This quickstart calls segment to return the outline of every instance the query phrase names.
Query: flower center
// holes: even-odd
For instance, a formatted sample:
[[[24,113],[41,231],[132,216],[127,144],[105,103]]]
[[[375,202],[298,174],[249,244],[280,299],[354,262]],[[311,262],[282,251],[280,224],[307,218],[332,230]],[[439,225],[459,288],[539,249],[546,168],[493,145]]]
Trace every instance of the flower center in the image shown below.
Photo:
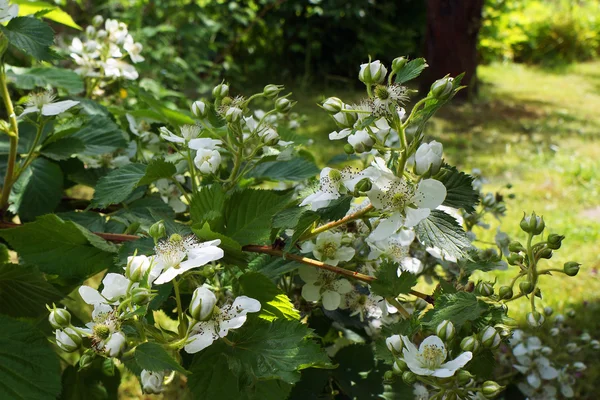
[[[385,100],[389,99],[390,97],[390,92],[389,92],[387,87],[382,85],[377,85],[374,91],[375,96],[380,99]]]
[[[323,255],[326,259],[334,259],[337,252],[337,245],[333,243],[329,242],[324,244],[320,250]]]
[[[40,92],[38,93],[32,93],[29,97],[26,104],[31,107],[35,107],[41,109],[45,105],[52,103],[56,96],[49,92]]]
[[[110,329],[107,325],[103,325],[102,324],[98,325],[95,325],[93,329],[95,336],[103,340],[108,338],[110,334]]]
[[[437,369],[441,365],[444,360],[444,353],[443,349],[437,346],[433,345],[426,346],[421,355],[421,359],[423,366],[429,369]]]

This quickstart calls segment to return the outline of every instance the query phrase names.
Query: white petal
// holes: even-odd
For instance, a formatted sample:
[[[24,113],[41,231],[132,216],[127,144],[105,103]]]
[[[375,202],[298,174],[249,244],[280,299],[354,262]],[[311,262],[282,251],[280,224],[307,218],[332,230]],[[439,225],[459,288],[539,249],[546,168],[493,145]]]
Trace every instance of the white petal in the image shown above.
[[[558,376],[558,372],[554,367],[550,366],[546,366],[538,365],[538,370],[542,378],[546,380],[552,380],[557,378]]]
[[[439,337],[435,335],[431,335],[424,339],[422,343],[420,344],[419,349],[419,353],[423,353],[425,349],[429,346],[434,346],[434,347],[442,349],[444,356],[442,361],[446,359],[447,354],[445,346],[443,342]]]
[[[185,345],[184,350],[188,353],[192,354],[200,351],[211,345],[214,341],[216,336],[216,332],[214,326],[214,322],[211,321],[207,322],[201,322],[193,328],[201,327],[202,332],[189,337],[190,341]]]
[[[223,258],[224,252],[221,248],[214,246],[203,248],[195,249],[188,252],[188,259],[180,264],[180,268],[185,268],[187,269],[202,266],[209,262],[217,260]]]
[[[317,268],[315,267],[304,265],[298,268],[299,275],[302,280],[307,283],[312,283],[316,282],[319,278],[319,272]]]
[[[316,286],[312,283],[306,283],[302,288],[302,296],[305,300],[310,301],[317,301],[321,298],[320,287],[321,286]]]
[[[315,248],[315,244],[311,241],[305,241],[300,247],[301,252],[304,253],[311,253],[314,249]]]
[[[257,300],[246,296],[238,296],[234,301],[232,305],[232,312],[234,309],[238,309],[242,310],[242,313],[245,314],[249,312],[256,312],[260,311],[261,307],[261,303]]]
[[[440,370],[433,370],[426,368],[421,367],[419,364],[410,363],[410,365],[407,361],[407,365],[412,372],[418,375],[423,376],[438,376],[434,374]],[[448,375],[446,376],[450,376],[452,375]]]
[[[421,261],[419,259],[411,257],[406,257],[400,261],[400,269],[403,271],[409,272],[413,274],[419,274],[423,269],[423,265]]]
[[[445,186],[440,181],[433,179],[426,179],[420,182],[414,198],[415,203],[421,208],[425,208],[434,209],[443,203],[447,194]]]
[[[231,318],[227,320],[222,321],[219,325],[219,330],[218,335],[221,337],[225,337],[231,329],[236,329],[240,328],[244,324],[247,319],[246,314]]]
[[[92,313],[92,319],[98,318],[97,317],[101,314],[110,313],[113,309],[113,307],[107,304],[100,303],[96,303],[95,305],[94,303],[94,309]]]
[[[345,247],[341,247],[337,250],[335,258],[339,259],[341,261],[349,261],[354,257],[355,253],[355,249],[348,247],[343,246]]]
[[[182,273],[186,271],[185,270],[172,268],[168,268],[166,271],[162,272],[160,276],[154,281],[154,284],[157,285],[163,284],[169,282]]]
[[[190,141],[188,145],[189,148],[194,150],[198,150],[203,149],[212,150],[221,145],[223,143],[219,140],[208,138],[197,138],[190,140]]]
[[[405,208],[406,218],[404,224],[407,227],[413,227],[426,218],[430,215],[430,209],[426,208],[415,209],[410,207]]]
[[[344,279],[339,279],[332,284],[332,286],[336,292],[341,294],[345,294],[353,290],[355,288],[354,287],[348,280]]]
[[[337,140],[345,138],[351,134],[351,129],[347,128],[344,129],[338,132],[336,131],[331,132],[329,135],[329,139],[332,140]]]
[[[527,349],[524,345],[523,343],[519,343],[518,345],[513,348],[513,353],[516,357],[521,356],[528,354],[528,350]]]
[[[97,290],[85,285],[79,288],[79,293],[83,300],[88,304],[92,305],[102,303],[106,303],[107,301]]]
[[[570,398],[574,397],[574,393],[573,389],[570,385],[566,384],[561,384],[561,392],[565,398]]]
[[[376,241],[383,240],[390,236],[394,234],[399,230],[403,223],[403,216],[399,213],[395,213],[386,219],[382,220],[381,219],[379,224],[373,232],[369,236],[369,240]]]
[[[54,116],[59,114],[79,104],[79,101],[65,100],[66,101],[61,101],[54,103],[46,104],[42,106],[42,115],[49,116]]]
[[[452,371],[452,376],[455,371],[459,369],[464,367],[473,357],[471,352],[467,351],[467,352],[462,353],[453,360],[446,362],[439,367],[445,369]]]
[[[531,386],[536,389],[537,389],[541,386],[541,382],[542,383],[540,378],[536,373],[532,373],[527,376],[527,381],[529,384]]]
[[[110,273],[105,276],[102,282],[103,282],[104,287],[101,293],[103,296],[110,300],[112,300],[125,295],[130,282],[125,276],[118,274],[114,273]]]
[[[401,229],[395,236],[395,237],[402,246],[408,246],[414,241],[415,237],[415,233],[413,230],[405,229]]]
[[[339,293],[338,292],[326,290],[323,294],[322,297],[322,301],[323,307],[327,310],[333,311],[337,309],[339,306],[341,301],[341,297]]]

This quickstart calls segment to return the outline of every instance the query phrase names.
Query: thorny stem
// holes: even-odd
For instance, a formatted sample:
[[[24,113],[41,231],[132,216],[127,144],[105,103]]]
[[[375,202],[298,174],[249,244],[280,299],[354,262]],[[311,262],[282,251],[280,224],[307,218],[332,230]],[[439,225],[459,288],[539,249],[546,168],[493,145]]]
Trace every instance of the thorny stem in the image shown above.
[[[359,218],[366,214],[374,208],[372,204],[370,204],[362,209],[339,220],[328,223],[317,228],[313,230],[308,234],[300,238],[300,241],[306,240],[318,235],[319,234]]]
[[[2,97],[11,126],[11,130],[7,133],[9,137],[9,152],[5,178],[0,199],[0,210],[4,210],[8,204],[8,200],[14,180],[14,171],[16,160],[19,135],[17,118],[13,106],[8,90],[4,65],[0,66],[0,93]]]

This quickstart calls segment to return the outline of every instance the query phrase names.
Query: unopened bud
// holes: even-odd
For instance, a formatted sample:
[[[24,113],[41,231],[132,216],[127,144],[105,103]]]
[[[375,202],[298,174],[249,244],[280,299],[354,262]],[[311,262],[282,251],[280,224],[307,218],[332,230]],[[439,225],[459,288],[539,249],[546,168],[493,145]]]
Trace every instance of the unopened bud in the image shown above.
[[[58,308],[54,307],[50,313],[48,318],[51,325],[54,329],[63,329],[69,327],[71,323],[71,314],[64,308]]]
[[[355,153],[354,147],[348,143],[347,142],[344,146],[344,150],[346,154],[350,155]]]
[[[226,121],[230,123],[235,123],[241,120],[242,115],[242,111],[240,108],[236,107],[230,107],[226,112],[225,117]]]
[[[215,294],[206,287],[199,287],[194,291],[191,303],[189,307],[191,316],[197,321],[205,321],[211,318],[215,306],[217,301]]]
[[[408,60],[406,57],[396,57],[392,62],[392,71],[396,74],[407,64]]]
[[[519,287],[522,294],[527,295],[533,292],[534,286],[530,281],[529,281],[526,280],[519,283]]]
[[[343,101],[340,99],[336,97],[330,97],[323,102],[322,107],[327,111],[331,113],[335,113],[339,112],[343,109],[344,105]]]
[[[565,236],[556,234],[550,234],[547,239],[547,247],[553,250],[558,250],[561,246],[562,241],[564,240]]]
[[[384,382],[389,382],[393,381],[394,377],[394,372],[389,370],[384,373]]]
[[[493,381],[487,381],[483,383],[481,392],[486,399],[491,399],[497,396],[503,389],[504,388],[497,383]]]
[[[80,357],[79,362],[79,370],[84,369],[90,366],[91,366],[92,363],[94,359],[94,354],[92,353],[85,353]]]
[[[226,83],[221,83],[213,88],[212,94],[216,99],[220,99],[225,97],[228,96],[229,92],[229,87]]]
[[[545,316],[550,316],[552,315],[554,311],[552,307],[548,306],[547,306],[545,307],[544,308],[544,312]]]
[[[463,338],[460,344],[461,349],[464,351],[469,351],[473,353],[477,352],[480,346],[480,343],[478,339],[474,336],[468,336],[464,338]]]
[[[265,86],[263,90],[263,94],[268,98],[274,98],[283,90],[283,86],[279,85],[269,84]]]
[[[401,354],[401,352],[403,348],[403,343],[401,338],[400,335],[394,335],[389,337],[385,340],[387,348],[394,354]]]
[[[208,117],[208,108],[206,104],[202,101],[199,100],[192,103],[191,110],[194,115],[198,118],[200,119],[204,119]]]
[[[465,370],[462,370],[458,371],[457,376],[458,381],[461,386],[464,386],[471,381],[474,377],[471,373]]]
[[[285,114],[289,112],[295,104],[295,102],[293,102],[286,98],[280,98],[275,101],[275,109],[280,113]]]
[[[455,336],[456,332],[456,330],[453,323],[452,322],[448,320],[443,320],[436,328],[436,335],[441,339],[446,342],[448,342],[452,340]]]
[[[75,331],[71,328],[66,328],[63,330],[57,330],[55,333],[56,344],[65,352],[73,352],[77,350],[81,346],[82,340],[80,335]]]
[[[493,283],[485,281],[479,281],[476,286],[476,291],[480,294],[487,297],[492,296],[494,292]]]
[[[400,375],[405,371],[408,370],[408,367],[406,363],[403,359],[396,359],[393,365],[393,370],[395,374]]]
[[[382,83],[384,81],[387,74],[387,70],[385,66],[378,60],[363,64],[361,64],[359,74],[359,80],[367,85]]]
[[[526,318],[529,325],[535,328],[542,326],[545,321],[545,319],[544,315],[536,311],[535,311],[527,313],[527,318]]]
[[[413,372],[409,371],[405,371],[402,375],[402,378],[404,382],[408,385],[412,385],[416,382],[417,378],[417,377]]]
[[[546,247],[539,251],[538,254],[539,257],[545,259],[549,259],[552,257],[553,253],[551,249]]]
[[[570,342],[565,346],[567,353],[572,354],[578,353],[580,349],[579,348],[576,343],[572,342]]]
[[[508,263],[511,265],[517,265],[523,263],[524,259],[525,258],[521,255],[517,253],[510,253],[508,257],[507,258]]]
[[[453,78],[449,77],[445,77],[434,82],[431,87],[430,92],[433,97],[440,100],[447,100],[451,95],[453,91]]]
[[[590,346],[595,350],[600,350],[600,341],[596,340],[591,340],[590,342]]]
[[[488,325],[481,333],[481,342],[483,346],[488,348],[493,349],[497,348],[500,344],[501,340],[500,336],[496,329]]]
[[[355,195],[360,196],[362,192],[363,193],[370,191],[372,188],[372,183],[370,179],[368,178],[364,178],[358,182],[355,186]]]
[[[163,221],[161,220],[151,225],[148,231],[148,234],[154,239],[155,243],[160,239],[166,236],[166,229]]]
[[[483,206],[489,207],[493,207],[496,203],[496,199],[494,194],[492,193],[486,193],[482,199],[481,201]]]
[[[510,242],[508,247],[509,249],[509,251],[517,253],[522,252],[526,252],[526,250],[522,244],[520,242],[516,241],[511,241],[513,242]]]
[[[549,332],[551,336],[556,337],[554,336],[558,336],[560,332],[559,328],[553,327],[555,328],[551,328]]]
[[[540,352],[546,356],[550,356],[553,352],[552,348],[548,347],[549,346],[545,346],[541,348]]]
[[[520,223],[521,229],[525,232],[537,235],[541,234],[545,228],[545,224],[543,218],[544,217],[537,216],[534,211],[532,214],[528,216],[524,215]]]
[[[575,362],[574,364],[573,362],[573,367],[577,372],[581,372],[587,369],[586,365],[582,362]]]
[[[578,274],[580,267],[581,264],[571,261],[564,264],[564,268],[563,269],[565,274],[569,276],[575,276]]]
[[[131,297],[133,304],[139,305],[143,305],[149,303],[152,298],[153,297],[150,289],[142,287],[137,287],[131,290]]]
[[[513,296],[513,291],[511,287],[509,286],[501,286],[499,290],[499,295],[500,299],[507,300],[512,298]]]

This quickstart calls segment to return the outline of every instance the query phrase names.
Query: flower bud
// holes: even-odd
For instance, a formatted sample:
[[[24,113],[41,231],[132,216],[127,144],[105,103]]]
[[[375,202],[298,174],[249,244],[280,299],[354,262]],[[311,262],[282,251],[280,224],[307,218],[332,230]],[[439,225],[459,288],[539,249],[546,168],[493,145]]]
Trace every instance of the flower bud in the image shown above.
[[[465,370],[459,370],[456,375],[459,383],[462,386],[464,386],[471,381],[474,377],[471,373]]]
[[[547,239],[547,247],[553,250],[558,250],[561,246],[562,241],[564,240],[565,236],[556,234],[550,234]]]
[[[389,370],[384,373],[384,382],[392,382],[394,379],[394,372]]]
[[[579,348],[576,343],[572,342],[570,342],[565,346],[567,353],[572,354],[579,352]]]
[[[396,359],[393,365],[393,370],[395,374],[400,375],[405,371],[408,370],[408,367],[406,363],[403,359]]]
[[[264,87],[263,92],[263,93],[266,97],[271,99],[276,97],[283,89],[283,86],[279,85],[269,84]]]
[[[394,335],[389,337],[385,340],[387,348],[394,354],[401,354],[402,349],[403,347],[403,343],[401,338],[400,335]]]
[[[164,372],[159,372],[144,370],[142,370],[140,377],[142,389],[144,393],[149,394],[160,394],[163,390]]]
[[[240,108],[236,107],[230,107],[226,112],[225,117],[226,121],[230,123],[234,123],[239,122],[242,116],[242,111]]]
[[[468,336],[464,338],[463,338],[460,344],[461,349],[464,351],[470,351],[474,353],[479,349],[480,345],[480,343],[475,336]]]
[[[443,148],[442,144],[436,141],[433,141],[429,143],[422,143],[417,150],[415,154],[415,163],[414,170],[417,175],[423,175],[428,174],[428,176],[436,174],[440,170],[442,163],[442,158]]]
[[[525,232],[537,235],[541,234],[545,228],[545,224],[543,218],[538,216],[534,212],[529,216],[524,215],[520,223],[521,229]]]
[[[573,362],[573,367],[577,372],[581,372],[587,369],[586,365],[582,362],[575,362],[574,364]]]
[[[350,144],[348,143],[344,145],[344,152],[349,155],[354,154],[355,152],[353,146]]]
[[[97,15],[93,17],[92,21],[92,25],[96,27],[99,27],[104,21],[104,19],[102,15]]]
[[[160,239],[166,236],[166,229],[163,221],[161,220],[151,225],[148,230],[148,234],[154,239],[155,243]]]
[[[217,99],[220,99],[225,97],[228,96],[229,92],[229,87],[227,84],[221,83],[213,88],[212,93],[213,97]]]
[[[151,267],[153,263],[153,258],[142,255],[138,256],[129,256],[127,259],[127,265],[125,268],[125,276],[133,282],[138,282],[144,278],[147,272]]]
[[[199,287],[194,291],[191,303],[189,308],[191,316],[197,321],[205,321],[210,319],[217,301],[215,294],[206,287]]]
[[[555,328],[551,328],[549,332],[551,336],[556,337],[554,336],[558,336],[560,332],[559,328],[553,327]]]
[[[591,340],[590,342],[590,346],[595,350],[600,350],[600,341],[596,340]]]
[[[503,389],[503,387],[493,381],[487,381],[483,383],[481,392],[485,398],[490,399],[496,397]]]
[[[68,327],[63,330],[57,330],[55,333],[56,344],[65,352],[73,352],[77,350],[81,346],[82,340],[80,335],[73,329]]]
[[[295,103],[286,98],[280,98],[275,101],[275,109],[280,113],[285,114],[289,112],[291,110]]]
[[[375,143],[373,139],[366,130],[358,130],[354,133],[348,137],[348,143],[351,144],[353,148],[357,153],[361,153],[365,151],[370,151]]]
[[[417,377],[413,372],[409,371],[405,371],[402,375],[402,378],[404,382],[408,385],[412,385],[416,382],[417,378]]]
[[[555,323],[560,324],[562,324],[564,321],[565,320],[564,315],[560,314],[557,314],[554,319]]]
[[[54,305],[54,309],[50,313],[48,318],[51,325],[54,329],[61,329],[69,327],[71,323],[71,314],[64,308],[59,308],[57,309]]]
[[[500,344],[501,338],[499,334],[495,328],[488,326],[480,333],[481,342],[483,346],[488,348],[493,349],[497,348]]]
[[[475,290],[480,294],[487,297],[492,296],[494,292],[493,283],[485,281],[480,280],[477,284]]]
[[[453,78],[450,77],[446,77],[435,81],[432,85],[430,90],[430,94],[435,98],[443,101],[448,99],[451,95],[453,91]]]
[[[342,112],[340,111],[332,116],[337,125],[342,128],[352,128],[357,119],[356,113],[352,112]],[[350,109],[346,104],[343,108]]]
[[[370,191],[372,188],[372,183],[370,179],[368,178],[364,178],[358,182],[355,186],[355,188],[354,192],[355,196],[360,196],[362,192],[363,193]]]
[[[539,251],[538,254],[539,257],[545,259],[549,259],[552,257],[553,253],[551,249],[546,247]]]
[[[392,71],[396,74],[407,64],[408,60],[406,57],[396,57],[392,62]]]
[[[456,330],[453,323],[452,322],[448,320],[443,320],[436,328],[436,335],[441,339],[444,341],[448,342],[452,340],[455,336],[456,332]]]
[[[200,119],[204,119],[208,117],[208,108],[206,104],[202,101],[198,100],[198,101],[193,102],[191,108],[192,113],[198,118]]]
[[[545,321],[545,319],[544,315],[536,311],[534,311],[528,313],[526,318],[529,325],[535,328],[542,326]]]
[[[508,263],[511,265],[517,265],[523,263],[524,259],[525,258],[521,255],[517,253],[510,253],[508,257],[507,258]]]
[[[509,286],[501,286],[499,290],[499,295],[500,299],[507,300],[512,298],[513,296],[513,291],[511,287]]]
[[[581,264],[571,261],[564,264],[564,268],[563,269],[565,274],[572,277],[577,275],[579,271],[580,267]]]
[[[519,287],[522,294],[526,295],[530,294],[533,290],[534,288],[533,284],[529,281],[526,280],[519,283]]]
[[[322,107],[327,111],[331,113],[335,113],[339,112],[344,108],[344,104],[342,100],[336,97],[329,97],[323,102]]]
[[[540,349],[541,353],[546,356],[550,356],[553,352],[552,348],[548,347],[549,346],[545,346]]]
[[[547,306],[545,307],[544,308],[544,312],[545,316],[550,316],[552,315],[554,311],[552,307],[548,306]]]
[[[575,310],[571,309],[567,310],[566,313],[567,317],[572,318],[573,318],[577,315],[576,314]]]
[[[488,207],[493,207],[496,203],[496,198],[494,194],[492,193],[486,193],[483,197],[481,201],[484,206],[490,208]]]
[[[591,339],[591,337],[589,333],[585,332],[580,335],[580,340],[584,342],[589,342]]]
[[[105,344],[104,350],[107,355],[111,357],[117,357],[122,351],[125,347],[126,343],[126,339],[125,335],[121,332],[113,332],[109,337]]]
[[[137,287],[131,290],[131,297],[133,304],[139,305],[143,305],[149,303],[151,300],[153,296],[150,289],[141,287]]]
[[[510,241],[508,248],[510,252],[518,253],[521,252],[526,252],[526,250],[522,244],[520,242],[516,241],[512,241],[511,243]]]
[[[79,362],[79,370],[84,369],[90,366],[91,366],[92,363],[94,359],[94,354],[92,353],[88,353],[86,352],[80,357]]]
[[[359,80],[367,85],[382,83],[384,81],[387,74],[387,68],[378,60],[363,64],[361,64],[359,74]]]

